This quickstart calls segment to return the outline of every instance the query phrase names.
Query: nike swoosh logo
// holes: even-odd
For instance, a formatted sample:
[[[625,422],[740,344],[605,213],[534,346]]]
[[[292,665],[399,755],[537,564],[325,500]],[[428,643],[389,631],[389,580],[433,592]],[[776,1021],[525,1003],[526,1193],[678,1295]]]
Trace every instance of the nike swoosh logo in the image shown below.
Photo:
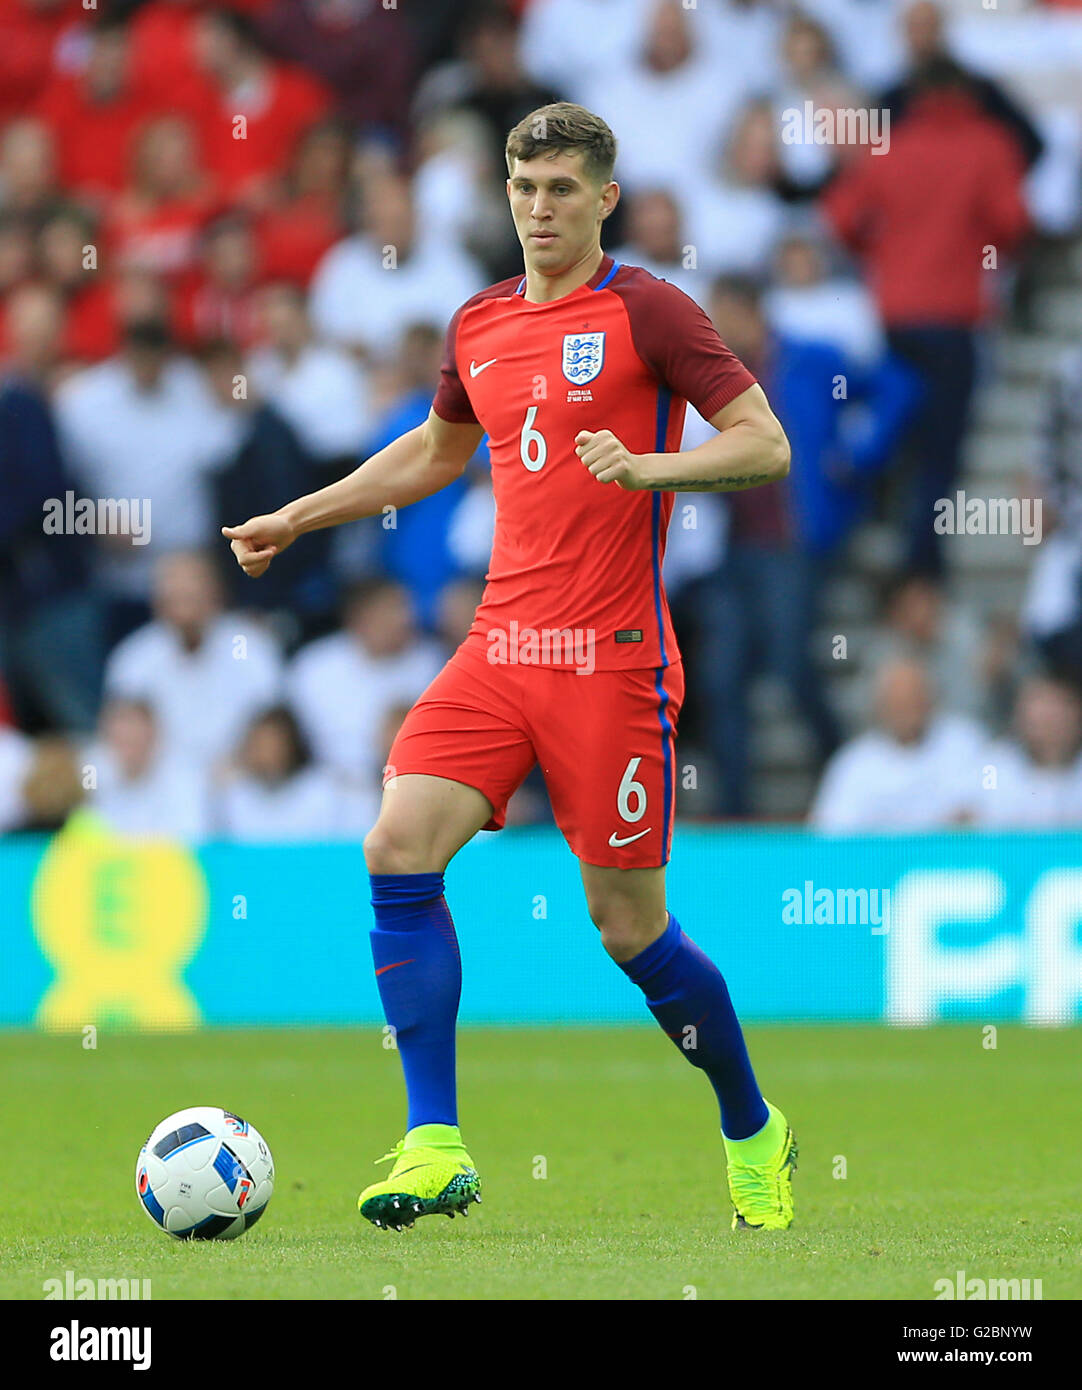
[[[471,359],[469,369],[471,377],[475,378],[488,367],[494,364],[499,359],[493,358],[481,364],[477,364]]]
[[[389,970],[405,964],[414,963],[415,958],[410,958],[410,959],[392,963],[378,969],[374,972],[377,976]]]
[[[429,1165],[425,1164],[418,1164],[394,1174],[394,1178],[399,1178],[406,1174]]]
[[[610,837],[608,843],[612,847],[620,847],[630,843],[650,832],[653,827],[647,827],[646,829],[633,835],[619,839],[615,831]]]

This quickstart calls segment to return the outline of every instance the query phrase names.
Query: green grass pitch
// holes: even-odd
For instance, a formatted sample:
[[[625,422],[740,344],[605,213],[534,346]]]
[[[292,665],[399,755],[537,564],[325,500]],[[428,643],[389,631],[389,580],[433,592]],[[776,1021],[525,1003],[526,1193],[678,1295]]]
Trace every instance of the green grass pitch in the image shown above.
[[[405,1117],[397,1053],[383,1049],[380,1030],[204,1031],[170,1038],[100,1033],[96,1050],[84,1050],[81,1038],[0,1033],[5,1119],[4,1240],[0,1248],[0,1298],[41,1299],[48,1278],[150,1278],[153,1299],[727,1299],[932,1299],[939,1278],[1041,1278],[1045,1300],[1082,1297],[1082,1230],[1078,1152],[1082,1098],[1078,1082],[1082,1032],[1000,1028],[995,1050],[985,1049],[978,1024],[929,1029],[762,1027],[748,1029],[753,1059],[768,1095],[786,1111],[800,1140],[796,1223],[790,1232],[756,1236],[730,1232],[723,1157],[711,1089],[652,1028],[464,1030],[459,1041],[463,1132],[482,1175],[484,1199],[467,1221],[427,1218],[401,1235],[375,1230],[356,1214],[356,1193],[379,1172],[372,1162],[400,1137]],[[178,1243],[155,1230],[138,1205],[133,1186],[136,1153],[155,1122],[191,1104],[219,1104],[249,1118],[269,1141],[276,1161],[276,1191],[265,1219],[235,1243]]]

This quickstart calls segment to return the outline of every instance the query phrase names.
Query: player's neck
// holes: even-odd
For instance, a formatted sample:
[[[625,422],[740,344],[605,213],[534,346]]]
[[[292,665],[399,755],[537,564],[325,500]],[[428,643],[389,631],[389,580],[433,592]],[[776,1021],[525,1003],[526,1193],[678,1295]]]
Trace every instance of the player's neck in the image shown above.
[[[563,297],[589,281],[598,269],[605,254],[599,244],[589,250],[579,262],[554,276],[545,276],[526,265],[526,286],[524,297],[529,302],[540,303],[552,301]]]

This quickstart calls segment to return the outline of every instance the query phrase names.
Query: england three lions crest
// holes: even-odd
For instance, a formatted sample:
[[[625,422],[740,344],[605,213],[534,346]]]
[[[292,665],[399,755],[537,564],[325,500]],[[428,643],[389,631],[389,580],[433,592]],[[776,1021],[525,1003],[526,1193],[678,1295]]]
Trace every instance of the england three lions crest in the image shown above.
[[[603,367],[605,331],[597,332],[570,334],[563,337],[562,370],[566,379],[576,385],[582,385],[595,379]]]

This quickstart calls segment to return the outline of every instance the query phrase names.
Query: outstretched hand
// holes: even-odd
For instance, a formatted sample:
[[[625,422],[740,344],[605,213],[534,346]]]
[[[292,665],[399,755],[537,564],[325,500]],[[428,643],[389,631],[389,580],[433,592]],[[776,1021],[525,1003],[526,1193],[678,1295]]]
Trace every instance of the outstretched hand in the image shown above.
[[[252,518],[241,525],[232,527],[223,526],[220,534],[231,542],[231,549],[239,565],[249,577],[257,578],[265,572],[273,558],[289,546],[296,537],[291,523],[277,512]]]

